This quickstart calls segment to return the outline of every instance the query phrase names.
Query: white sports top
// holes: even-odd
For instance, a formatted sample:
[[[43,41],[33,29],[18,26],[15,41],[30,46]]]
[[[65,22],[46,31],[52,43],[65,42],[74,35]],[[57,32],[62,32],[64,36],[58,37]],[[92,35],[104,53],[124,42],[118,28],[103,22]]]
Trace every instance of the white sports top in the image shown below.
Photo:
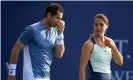
[[[99,46],[96,44],[94,44],[94,47],[92,53],[90,57],[90,61],[92,66],[93,71],[96,72],[107,73],[111,73],[110,66],[111,61],[112,57],[111,48],[107,47],[103,48]]]

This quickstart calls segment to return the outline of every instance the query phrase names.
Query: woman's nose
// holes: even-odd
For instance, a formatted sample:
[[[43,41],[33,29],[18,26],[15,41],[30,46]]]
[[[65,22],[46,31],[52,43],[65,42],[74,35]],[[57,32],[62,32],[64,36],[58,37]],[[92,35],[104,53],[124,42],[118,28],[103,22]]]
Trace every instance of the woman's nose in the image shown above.
[[[98,24],[97,29],[100,29],[100,25],[99,26]]]

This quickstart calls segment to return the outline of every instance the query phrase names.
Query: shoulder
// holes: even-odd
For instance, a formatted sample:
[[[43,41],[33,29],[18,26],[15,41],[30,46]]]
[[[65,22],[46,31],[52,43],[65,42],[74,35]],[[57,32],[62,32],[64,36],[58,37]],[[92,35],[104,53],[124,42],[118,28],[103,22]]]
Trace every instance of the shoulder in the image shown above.
[[[38,26],[40,23],[41,22],[37,22],[32,24],[29,26],[35,27],[33,26]]]
[[[83,46],[89,48],[89,47],[93,47],[93,44],[91,40],[89,38],[84,44]]]
[[[93,44],[91,40],[87,40],[84,44],[82,48],[82,53],[84,54],[85,52],[86,56],[87,56],[87,55],[92,53],[93,49]]]
[[[40,22],[35,22],[37,23],[34,23],[30,25],[28,26],[30,26],[32,30],[36,30],[40,28],[39,25],[40,27]]]

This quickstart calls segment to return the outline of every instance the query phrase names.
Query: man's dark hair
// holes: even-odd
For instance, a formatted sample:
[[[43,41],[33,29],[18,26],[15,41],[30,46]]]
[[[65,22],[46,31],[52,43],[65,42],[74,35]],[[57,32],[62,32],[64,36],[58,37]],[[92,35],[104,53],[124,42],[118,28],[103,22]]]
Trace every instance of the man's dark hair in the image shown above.
[[[47,17],[47,14],[50,13],[51,13],[52,16],[56,15],[58,10],[63,13],[64,11],[61,5],[56,3],[51,3],[53,4],[49,4],[46,9],[45,12],[45,17]]]

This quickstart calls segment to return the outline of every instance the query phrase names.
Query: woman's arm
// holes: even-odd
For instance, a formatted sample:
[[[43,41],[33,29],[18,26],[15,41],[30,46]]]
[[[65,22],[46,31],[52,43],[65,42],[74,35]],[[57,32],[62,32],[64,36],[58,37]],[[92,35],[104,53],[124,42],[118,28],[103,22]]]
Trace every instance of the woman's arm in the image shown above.
[[[80,65],[79,76],[80,80],[86,80],[86,72],[85,74],[86,70],[86,67],[88,63],[88,61],[90,58],[91,53],[93,49],[93,43],[89,40],[85,42],[82,48],[82,51],[80,59]]]
[[[105,45],[106,45],[112,49],[112,55],[115,62],[117,64],[121,66],[122,66],[123,62],[123,56],[122,56],[117,48],[117,45],[116,47],[115,43],[111,38],[107,37],[105,39]]]

